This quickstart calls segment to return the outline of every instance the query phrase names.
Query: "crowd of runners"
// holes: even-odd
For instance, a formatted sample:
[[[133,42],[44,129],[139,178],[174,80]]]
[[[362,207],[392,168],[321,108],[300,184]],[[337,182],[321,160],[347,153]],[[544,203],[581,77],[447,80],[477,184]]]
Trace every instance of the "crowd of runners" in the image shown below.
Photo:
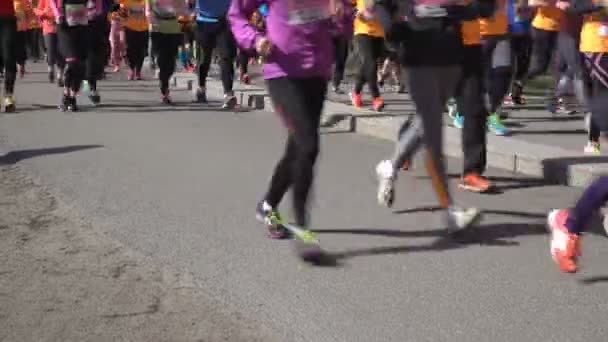
[[[504,122],[509,107],[524,105],[526,88],[531,80],[548,73],[555,80],[546,89],[546,110],[555,114],[586,113],[588,137],[584,153],[599,154],[601,138],[608,130],[608,16],[606,0],[234,0],[6,0],[0,2],[0,62],[4,84],[3,105],[6,112],[16,111],[14,92],[17,77],[26,76],[26,60],[46,56],[49,83],[57,83],[62,111],[78,111],[77,96],[82,90],[94,105],[102,101],[97,85],[105,76],[107,66],[119,73],[125,64],[128,80],[141,80],[144,61],[147,56],[159,82],[162,103],[171,104],[169,81],[178,66],[199,76],[193,95],[194,102],[207,103],[206,82],[214,57],[219,66],[224,95],[223,108],[233,108],[238,104],[233,89],[236,67],[242,83],[249,83],[248,64],[263,63],[267,89],[289,132],[284,153],[273,172],[268,191],[256,208],[257,217],[267,225],[273,238],[281,238],[287,234],[277,209],[286,191],[292,187],[295,225],[307,231],[309,219],[307,205],[319,143],[319,122],[328,90],[342,94],[347,57],[354,50],[358,61],[354,87],[348,91],[354,108],[364,107],[363,88],[367,85],[373,111],[382,111],[386,105],[382,95],[383,85],[391,79],[401,93],[409,93],[418,114],[403,124],[393,155],[376,166],[379,204],[391,207],[395,197],[394,185],[400,170],[407,169],[414,154],[419,150],[426,154],[426,166],[450,231],[458,231],[479,222],[481,212],[475,208],[461,208],[452,201],[443,160],[442,122],[446,109],[455,127],[462,128],[464,164],[459,188],[477,192],[488,192],[493,186],[483,175],[486,167],[486,134],[508,135]],[[572,210],[555,210],[548,216],[552,234],[551,252],[562,271],[575,272],[580,251],[580,236],[593,212],[602,206],[608,195],[608,176],[596,179]]]

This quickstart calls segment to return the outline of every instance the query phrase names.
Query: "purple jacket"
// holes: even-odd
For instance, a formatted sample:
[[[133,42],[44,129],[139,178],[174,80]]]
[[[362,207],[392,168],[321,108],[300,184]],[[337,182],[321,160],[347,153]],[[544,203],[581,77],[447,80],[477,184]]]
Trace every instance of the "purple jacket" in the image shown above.
[[[273,46],[264,66],[264,79],[271,79],[287,76],[292,77],[321,77],[329,79],[334,61],[334,49],[332,41],[332,33],[339,33],[348,38],[352,35],[353,26],[351,14],[352,10],[350,0],[335,0],[344,2],[345,16],[336,20],[328,16],[330,0],[265,0],[268,4],[268,15],[266,19],[266,33],[257,32],[249,23],[248,18],[261,4],[263,0],[233,0],[228,13],[228,18],[235,38],[240,48],[247,50],[255,49],[256,39],[266,34],[267,38],[272,42]]]

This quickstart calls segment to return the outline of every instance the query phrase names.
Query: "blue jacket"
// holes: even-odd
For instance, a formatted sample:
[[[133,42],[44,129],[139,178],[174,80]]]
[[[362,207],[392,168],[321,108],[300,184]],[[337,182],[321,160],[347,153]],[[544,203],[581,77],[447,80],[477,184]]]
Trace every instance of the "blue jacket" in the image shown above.
[[[263,3],[259,6],[259,10],[260,14],[264,17],[267,17],[268,15],[268,7],[267,3]]]
[[[231,4],[231,0],[197,0],[195,8],[197,13],[196,21],[209,22],[216,22],[220,19],[226,17],[228,11]]]
[[[524,18],[517,15],[516,0],[508,0],[507,8],[507,12],[509,23],[509,32],[513,33],[518,34],[526,32],[530,29],[531,22],[530,18]]]

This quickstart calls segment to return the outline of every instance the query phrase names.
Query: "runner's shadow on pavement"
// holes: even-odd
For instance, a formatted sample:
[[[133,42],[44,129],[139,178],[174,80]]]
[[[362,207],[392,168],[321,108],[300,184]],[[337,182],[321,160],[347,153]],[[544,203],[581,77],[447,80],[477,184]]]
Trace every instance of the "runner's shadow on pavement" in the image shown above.
[[[155,84],[150,84],[136,83],[126,84],[122,82],[119,83],[119,81],[126,81],[124,80],[113,80],[114,83],[109,84],[103,88],[108,90],[106,91],[134,91],[141,92],[142,89],[157,89],[159,85]]]
[[[515,116],[511,119],[521,122],[529,123],[536,122],[558,122],[583,121],[583,115],[575,115],[561,116],[555,115],[557,116],[545,117],[523,117]]]
[[[493,184],[493,188],[489,191],[481,195],[492,195],[503,194],[505,191],[510,190],[524,189],[528,188],[550,186],[555,184],[543,178],[523,177],[510,177],[490,176],[486,176]],[[460,174],[448,173],[448,179],[460,179],[461,175]],[[429,178],[428,174],[415,177],[419,178]]]
[[[581,279],[578,281],[580,284],[589,286],[590,285],[595,285],[603,283],[608,283],[608,276],[594,276],[592,277],[588,277]]]
[[[98,107],[90,107],[96,112],[104,113],[113,112],[135,113],[144,114],[148,113],[169,112],[185,112],[189,111],[196,112],[215,112],[219,111],[226,112],[249,112],[251,109],[243,107],[236,109],[229,110],[221,108],[222,102],[210,102],[207,104],[201,104],[189,102],[174,102],[174,105],[169,105],[150,103],[145,104],[137,103],[130,104],[128,103],[122,103],[104,104]]]
[[[587,131],[581,128],[582,129],[575,129],[553,130],[529,130],[513,131],[512,130],[511,135],[515,136],[516,135],[528,135],[532,134],[543,135],[549,134],[556,135],[582,135],[586,134]]]
[[[83,150],[101,148],[105,146],[101,145],[72,145],[74,146],[69,146],[49,148],[33,149],[24,150],[12,151],[0,157],[0,166],[11,165],[15,164],[23,160],[48,155],[69,153]]]
[[[488,214],[506,216],[535,219],[545,219],[548,213],[538,213],[524,212],[509,210],[504,210],[482,209],[482,214],[486,215]],[[442,208],[435,206],[427,206],[423,207],[397,210],[393,211],[393,214],[407,214],[425,212],[433,212],[442,210]]]
[[[512,177],[506,177],[488,176],[488,179],[494,184],[494,188],[490,194],[501,194],[508,190],[512,190],[549,186],[553,184],[542,178],[534,178]]]
[[[445,251],[465,248],[471,245],[494,246],[504,247],[519,246],[519,241],[510,240],[519,236],[534,235],[543,235],[547,233],[544,223],[504,223],[484,225],[448,235],[445,229],[410,231],[364,229],[348,229],[344,230],[330,229],[315,230],[321,234],[354,234],[396,237],[400,238],[415,237],[438,237],[430,243],[421,245],[387,246],[374,247],[359,249],[354,249],[331,253],[331,257],[338,262],[347,259],[364,256],[387,255],[433,251]]]
[[[25,112],[33,111],[50,110],[58,110],[58,105],[37,104],[27,104],[25,105],[19,105],[18,111],[14,113],[5,113],[8,114],[17,114]]]

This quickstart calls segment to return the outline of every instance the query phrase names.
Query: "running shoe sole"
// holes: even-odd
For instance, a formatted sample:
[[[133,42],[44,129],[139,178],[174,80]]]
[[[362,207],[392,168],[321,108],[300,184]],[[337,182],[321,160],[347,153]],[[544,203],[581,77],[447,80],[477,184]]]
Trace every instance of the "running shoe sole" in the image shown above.
[[[488,187],[490,188],[484,190],[480,189],[468,184],[465,182],[460,182],[458,185],[458,187],[464,190],[465,190],[477,193],[486,193],[491,191],[492,189],[492,187]]]
[[[224,103],[222,107],[224,109],[233,109],[236,107],[237,103],[237,98],[233,96]]]
[[[466,226],[462,227],[450,228],[449,226],[447,229],[448,234],[455,234],[466,230],[474,227],[478,225],[483,217],[483,214],[480,210],[477,214]]]

